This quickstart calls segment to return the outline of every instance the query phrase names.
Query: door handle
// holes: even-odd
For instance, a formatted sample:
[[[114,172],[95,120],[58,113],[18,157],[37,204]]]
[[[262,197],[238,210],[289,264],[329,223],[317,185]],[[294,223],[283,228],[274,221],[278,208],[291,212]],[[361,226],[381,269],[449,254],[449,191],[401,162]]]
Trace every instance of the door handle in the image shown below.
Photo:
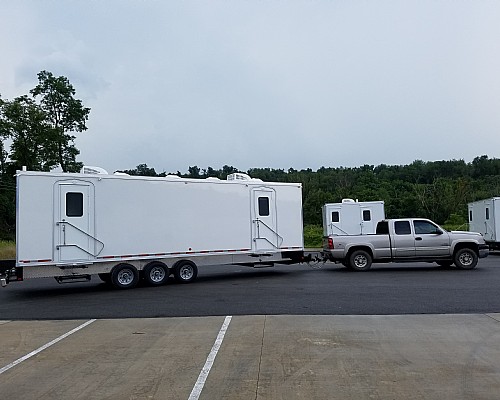
[[[422,237],[416,237],[415,240],[420,241],[422,240]]]

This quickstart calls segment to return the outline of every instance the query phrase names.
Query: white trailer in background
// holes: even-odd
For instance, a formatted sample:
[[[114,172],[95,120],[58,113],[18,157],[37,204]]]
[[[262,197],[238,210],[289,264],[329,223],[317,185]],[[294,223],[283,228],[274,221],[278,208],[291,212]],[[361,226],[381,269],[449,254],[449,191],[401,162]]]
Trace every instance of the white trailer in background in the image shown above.
[[[214,178],[200,179],[185,179],[177,176],[155,177],[130,176],[125,174],[109,174],[100,168],[84,167],[81,173],[54,173],[19,171],[17,175],[17,198],[16,265],[14,269],[4,272],[3,282],[41,277],[55,277],[59,282],[74,280],[90,280],[90,275],[95,275],[119,288],[135,287],[141,277],[151,285],[164,284],[172,273],[179,282],[191,282],[197,277],[197,265],[239,264],[253,266],[271,266],[277,263],[291,264],[303,261],[302,184],[264,182],[239,173],[229,175],[226,181]]]
[[[329,203],[324,205],[322,209],[324,236],[339,235],[352,235],[375,234],[377,223],[385,218],[384,201],[375,201],[359,202],[352,199],[343,199],[341,203]]]
[[[491,249],[500,249],[500,197],[494,197],[469,203],[468,206],[469,231],[481,233]]]

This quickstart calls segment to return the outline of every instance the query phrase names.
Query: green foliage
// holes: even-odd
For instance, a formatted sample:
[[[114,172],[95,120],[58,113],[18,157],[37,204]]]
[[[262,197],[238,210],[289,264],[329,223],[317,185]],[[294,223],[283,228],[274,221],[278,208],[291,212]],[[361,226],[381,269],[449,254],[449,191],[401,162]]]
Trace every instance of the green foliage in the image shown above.
[[[15,243],[14,241],[0,240],[0,258],[1,260],[10,259],[14,259],[16,255],[16,248]]]
[[[304,244],[305,248],[322,248],[323,229],[320,225],[304,225]]]

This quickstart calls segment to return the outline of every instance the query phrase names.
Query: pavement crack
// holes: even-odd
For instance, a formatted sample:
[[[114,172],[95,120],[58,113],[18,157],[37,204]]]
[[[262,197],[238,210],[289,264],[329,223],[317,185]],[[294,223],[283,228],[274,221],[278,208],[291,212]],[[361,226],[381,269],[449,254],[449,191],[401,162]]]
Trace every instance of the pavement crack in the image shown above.
[[[257,400],[260,381],[260,377],[262,360],[264,343],[265,334],[265,330],[266,326],[267,316],[264,316],[264,321],[262,333],[261,349],[260,354],[258,370],[257,382],[256,387],[255,396],[255,400]]]

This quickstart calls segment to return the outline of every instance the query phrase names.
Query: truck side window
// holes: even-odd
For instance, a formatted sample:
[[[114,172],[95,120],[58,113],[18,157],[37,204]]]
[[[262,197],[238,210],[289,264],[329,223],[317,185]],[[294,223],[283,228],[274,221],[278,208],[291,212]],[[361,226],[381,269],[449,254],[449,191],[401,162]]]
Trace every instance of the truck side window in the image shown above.
[[[376,234],[389,234],[389,229],[388,225],[389,225],[387,221],[380,221],[377,225],[376,230]]]
[[[269,198],[267,197],[259,197],[258,200],[259,216],[268,216],[270,215]]]
[[[371,221],[371,214],[370,210],[363,210],[363,221]]]
[[[395,227],[395,233],[398,235],[407,235],[411,234],[411,230],[409,221],[395,221],[394,225]]]
[[[333,211],[332,214],[332,218],[331,218],[333,223],[335,223],[339,222],[340,218],[339,212],[337,211]]]
[[[83,216],[83,193],[77,192],[67,192],[66,195],[66,217],[79,217]]]
[[[439,232],[439,231],[438,227],[431,223],[427,221],[419,220],[415,220],[414,223],[415,234],[435,234]]]

